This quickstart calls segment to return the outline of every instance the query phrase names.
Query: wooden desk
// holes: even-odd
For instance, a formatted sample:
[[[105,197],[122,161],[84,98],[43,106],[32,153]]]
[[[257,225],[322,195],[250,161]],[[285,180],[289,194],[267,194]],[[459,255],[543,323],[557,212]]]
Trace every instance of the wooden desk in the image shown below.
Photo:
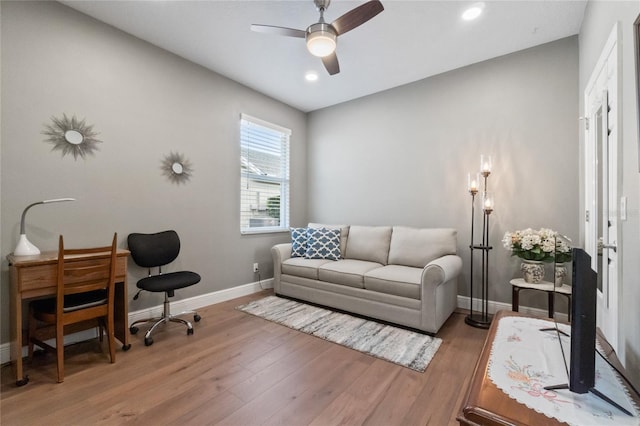
[[[28,382],[28,377],[23,374],[23,361],[22,357],[23,337],[23,301],[34,298],[56,294],[57,252],[53,251],[31,256],[15,256],[11,254],[7,256],[10,271],[11,325],[11,357],[14,364],[16,376],[16,385],[21,386]],[[114,314],[115,336],[122,344],[122,350],[128,350],[130,346],[128,339],[127,259],[130,252],[124,249],[118,249],[116,265],[115,309]],[[84,257],[89,258],[101,255],[95,254]]]

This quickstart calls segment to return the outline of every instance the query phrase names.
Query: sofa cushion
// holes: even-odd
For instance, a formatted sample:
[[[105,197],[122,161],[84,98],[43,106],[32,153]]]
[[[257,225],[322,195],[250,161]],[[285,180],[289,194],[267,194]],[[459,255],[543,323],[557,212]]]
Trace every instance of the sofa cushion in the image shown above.
[[[307,228],[307,250],[305,254],[305,258],[310,259],[324,259],[337,260],[341,258],[340,243],[340,231],[336,229],[318,228],[319,229]]]
[[[346,285],[351,287],[364,288],[364,275],[371,270],[382,267],[380,263],[348,259],[344,259],[336,262],[331,262],[323,264],[318,267],[318,276],[319,280],[336,284]]]
[[[431,261],[442,256],[452,254],[456,254],[456,240],[457,230],[448,228],[420,229],[401,226],[394,226],[391,238],[389,253],[388,264],[409,266],[421,268],[425,267]]]
[[[385,265],[387,264],[392,230],[392,227],[380,226],[351,226],[349,232],[349,238],[347,244],[346,252],[344,258],[353,259],[375,262]]]
[[[285,260],[282,264],[282,273],[292,275],[318,280],[318,267],[324,264],[333,261],[324,259],[308,259],[297,257]]]
[[[336,229],[340,230],[340,243],[341,255],[343,258],[346,251],[346,246],[348,238],[349,232],[349,225],[338,225],[326,224],[314,223],[310,222],[312,223],[308,223],[308,228],[312,228],[316,229],[319,228]]]
[[[292,241],[291,252],[291,257],[305,257],[307,249],[307,228],[290,228]]]
[[[421,281],[422,269],[418,268],[398,265],[387,265],[367,272],[364,277],[364,288],[368,290],[404,297],[420,300],[421,296]]]

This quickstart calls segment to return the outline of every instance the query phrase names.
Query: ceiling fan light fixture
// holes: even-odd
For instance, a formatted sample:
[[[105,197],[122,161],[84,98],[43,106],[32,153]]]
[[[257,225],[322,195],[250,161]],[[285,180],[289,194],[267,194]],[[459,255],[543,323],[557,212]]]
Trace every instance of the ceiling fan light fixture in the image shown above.
[[[329,25],[322,23],[312,25],[308,30],[306,37],[306,43],[308,51],[313,55],[317,57],[324,57],[333,53],[336,48],[336,34]]]

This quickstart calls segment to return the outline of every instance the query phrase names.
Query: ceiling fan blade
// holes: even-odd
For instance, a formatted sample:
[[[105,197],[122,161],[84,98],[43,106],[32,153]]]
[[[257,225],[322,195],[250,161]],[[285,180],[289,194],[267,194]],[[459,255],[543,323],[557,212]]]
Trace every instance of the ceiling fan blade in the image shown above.
[[[327,56],[321,58],[324,65],[326,69],[330,75],[334,75],[340,72],[339,62],[338,61],[337,56],[335,52],[333,52],[333,53]]]
[[[343,34],[361,25],[371,19],[384,10],[383,6],[379,0],[371,0],[351,10],[338,18],[331,24],[335,29],[338,35]]]
[[[283,27],[266,25],[256,24],[251,24],[251,30],[257,32],[279,35],[293,37],[301,38],[305,38],[307,31],[295,29]]]

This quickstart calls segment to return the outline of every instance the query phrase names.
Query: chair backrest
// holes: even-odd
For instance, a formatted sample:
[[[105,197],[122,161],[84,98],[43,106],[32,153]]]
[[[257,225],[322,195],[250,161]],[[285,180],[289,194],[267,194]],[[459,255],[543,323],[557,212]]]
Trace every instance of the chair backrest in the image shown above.
[[[173,230],[160,232],[151,234],[133,233],[128,236],[128,246],[134,261],[138,266],[149,268],[162,266],[170,263],[177,258],[180,251],[180,240],[177,233]]]
[[[57,275],[57,288],[56,313],[61,314],[64,310],[65,296],[91,292],[98,290],[105,290],[106,299],[111,305],[114,298],[117,234],[114,234],[111,246],[98,247],[82,249],[64,249],[64,243],[62,234],[59,238],[58,264]]]

